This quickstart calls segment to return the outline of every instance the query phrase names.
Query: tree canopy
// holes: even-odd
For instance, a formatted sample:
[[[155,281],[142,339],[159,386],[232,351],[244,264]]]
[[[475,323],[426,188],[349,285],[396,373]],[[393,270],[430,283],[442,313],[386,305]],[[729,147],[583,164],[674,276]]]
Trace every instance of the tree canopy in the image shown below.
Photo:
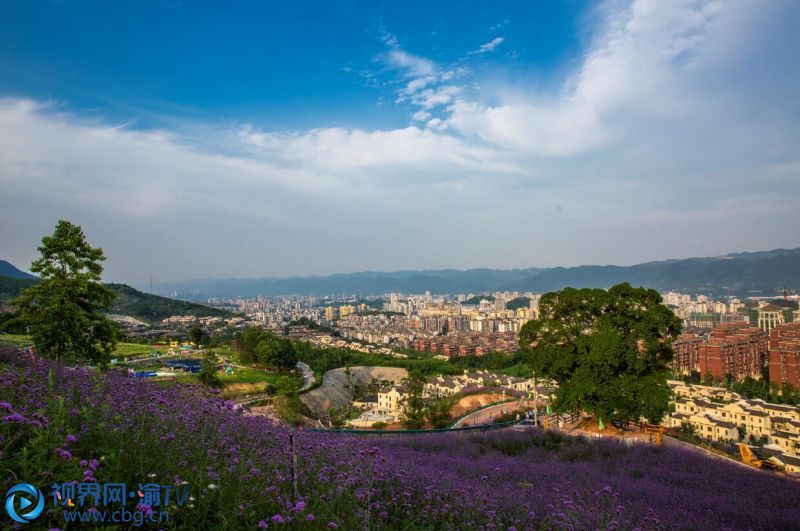
[[[191,342],[194,344],[196,348],[200,348],[201,344],[209,340],[209,335],[203,327],[199,322],[196,322],[188,329],[187,334]]]
[[[66,358],[85,360],[102,365],[106,364],[116,343],[117,335],[117,326],[103,315],[109,310],[114,298],[113,293],[100,283],[105,257],[101,248],[89,246],[81,227],[61,219],[52,235],[43,237],[42,244],[38,247],[41,257],[32,263],[31,271],[38,274],[41,281],[23,290],[20,296],[11,303],[18,309],[17,319],[30,333],[39,352],[44,356],[58,360]]]
[[[666,382],[669,372],[667,365],[673,358],[672,341],[680,334],[681,322],[663,303],[659,293],[652,289],[634,288],[625,282],[608,289],[566,289],[545,294],[539,302],[540,319],[527,322],[520,331],[520,345],[535,375],[555,379],[559,386],[553,406],[559,412],[588,411],[603,420],[626,422],[644,417],[654,423],[660,421],[668,408],[670,395]]]
[[[423,428],[426,414],[425,403],[423,399],[425,380],[420,374],[411,373],[405,383],[406,391],[406,396],[404,400],[403,409],[402,422],[405,428],[410,429],[419,429]]]
[[[290,339],[285,337],[280,337],[270,331],[253,327],[249,327],[235,336],[241,362],[259,362],[275,368],[284,369],[294,368],[298,360],[294,345]]]

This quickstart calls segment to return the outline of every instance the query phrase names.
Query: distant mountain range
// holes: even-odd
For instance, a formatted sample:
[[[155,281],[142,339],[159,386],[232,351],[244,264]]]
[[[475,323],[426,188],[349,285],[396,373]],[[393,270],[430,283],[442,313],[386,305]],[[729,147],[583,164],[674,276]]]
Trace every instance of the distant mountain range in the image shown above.
[[[673,290],[715,296],[723,295],[746,296],[779,294],[785,289],[800,290],[800,248],[759,252],[737,253],[714,257],[659,261],[627,266],[589,266],[500,270],[493,269],[400,271],[391,273],[371,272],[304,277],[245,279],[205,279],[158,283],[157,292],[200,300],[210,297],[297,295],[324,295],[343,294],[376,295],[394,292],[407,293],[422,293],[429,291],[434,294],[494,291],[528,291],[539,293],[561,289],[568,286],[605,288],[626,281],[634,285],[650,287],[663,291]]]
[[[247,279],[209,279],[159,283],[154,286],[159,293],[176,294],[182,298],[194,295],[194,300],[202,300],[208,297],[217,297],[270,295],[316,295],[347,294],[376,295],[390,292],[423,293],[428,290],[434,293],[456,293],[494,289],[512,282],[520,282],[542,270],[531,268],[510,270],[474,269],[465,271],[455,270],[431,270],[386,272],[362,272],[324,276]]]

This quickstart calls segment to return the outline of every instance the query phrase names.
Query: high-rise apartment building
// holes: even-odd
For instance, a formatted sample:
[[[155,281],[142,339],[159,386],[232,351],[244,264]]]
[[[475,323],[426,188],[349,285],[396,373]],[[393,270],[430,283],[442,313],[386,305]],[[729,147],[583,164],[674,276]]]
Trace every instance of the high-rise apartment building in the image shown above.
[[[776,325],[770,332],[768,341],[769,351],[769,368],[770,382],[778,383],[781,387],[788,382],[796,389],[800,389],[800,323],[796,323]]]
[[[760,329],[743,322],[723,324],[711,331],[708,340],[702,343],[699,348],[700,372],[704,377],[708,374],[721,381],[729,374],[736,380],[742,380],[748,376],[758,379],[762,377],[762,369],[766,366],[767,356],[767,335]]]

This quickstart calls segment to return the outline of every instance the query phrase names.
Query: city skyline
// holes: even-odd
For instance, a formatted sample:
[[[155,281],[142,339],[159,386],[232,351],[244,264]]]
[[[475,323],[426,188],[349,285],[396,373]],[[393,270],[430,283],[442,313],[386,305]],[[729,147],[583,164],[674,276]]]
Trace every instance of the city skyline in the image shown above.
[[[664,259],[796,247],[800,182],[799,142],[800,76],[790,51],[800,44],[792,28],[800,19],[800,6],[791,2],[740,2],[573,2],[544,6],[466,4],[459,11],[446,6],[356,3],[337,9],[250,5],[220,12],[207,5],[151,2],[134,7],[42,2],[37,10],[13,3],[0,25],[0,257],[26,270],[41,239],[61,217],[79,224],[108,257],[106,279],[143,285],[149,273],[160,279],[285,277],[366,271],[489,267],[498,269],[606,264],[626,265]]]

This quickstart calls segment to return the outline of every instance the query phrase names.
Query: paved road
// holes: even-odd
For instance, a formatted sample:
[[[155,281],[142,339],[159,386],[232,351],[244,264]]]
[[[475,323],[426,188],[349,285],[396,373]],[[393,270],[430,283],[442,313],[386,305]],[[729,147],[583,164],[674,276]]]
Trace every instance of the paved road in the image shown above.
[[[518,408],[519,400],[513,400],[488,407],[472,413],[464,417],[454,424],[453,428],[463,427],[463,424],[466,423],[470,426],[474,426],[492,424],[494,419],[501,415],[502,410],[514,410]],[[523,407],[534,407],[532,402],[525,401]]]
[[[301,392],[306,390],[312,386],[314,382],[314,374],[312,369],[306,364],[302,362],[298,362],[296,366],[302,373],[303,380],[303,384],[300,390]]]

